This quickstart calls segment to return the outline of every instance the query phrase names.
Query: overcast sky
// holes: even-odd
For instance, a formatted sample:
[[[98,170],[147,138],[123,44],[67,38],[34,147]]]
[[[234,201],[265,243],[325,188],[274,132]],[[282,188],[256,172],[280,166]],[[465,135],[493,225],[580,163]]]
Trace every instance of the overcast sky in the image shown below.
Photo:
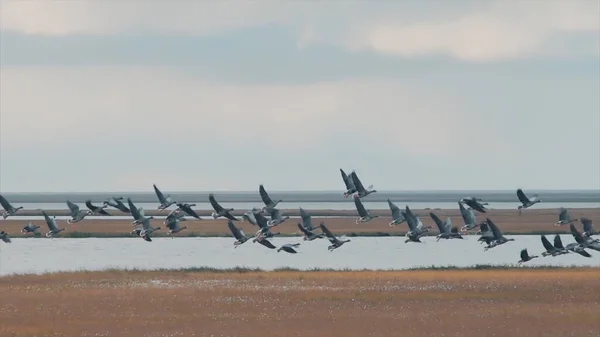
[[[255,190],[261,182],[271,190],[343,190],[338,168],[356,169],[365,184],[383,190],[512,189],[599,189],[600,185],[600,39],[599,1],[542,1],[198,1],[7,1],[1,0],[0,87],[0,192],[75,191],[151,191],[154,182],[166,190]]]

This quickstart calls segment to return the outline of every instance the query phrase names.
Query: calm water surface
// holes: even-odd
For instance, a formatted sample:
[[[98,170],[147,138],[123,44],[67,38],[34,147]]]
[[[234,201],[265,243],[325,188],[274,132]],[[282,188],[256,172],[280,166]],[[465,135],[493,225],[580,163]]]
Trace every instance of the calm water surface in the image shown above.
[[[384,237],[378,238],[352,237],[350,242],[332,252],[327,251],[328,240],[322,239],[304,243],[301,238],[276,238],[271,241],[276,247],[286,243],[302,242],[297,255],[268,249],[257,243],[248,242],[234,249],[232,238],[156,238],[150,243],[138,238],[118,238],[114,239],[94,238],[81,239],[63,238],[52,239],[42,238],[15,238],[11,244],[0,244],[0,275],[8,275],[16,273],[35,273],[83,270],[99,270],[107,268],[130,268],[151,269],[158,268],[207,267],[222,268],[243,267],[260,268],[268,270],[283,267],[303,269],[317,268],[352,269],[404,269],[422,266],[458,266],[465,267],[477,264],[515,264],[519,259],[520,249],[528,248],[530,254],[540,254],[543,250],[539,235],[513,236],[516,240],[484,252],[484,245],[476,242],[478,236],[471,235],[462,240],[441,240],[437,243],[434,237],[423,238],[424,243],[404,243],[404,237]],[[588,250],[593,257],[586,258],[574,253],[561,256],[534,259],[528,265],[570,266],[575,265],[600,267],[600,252]],[[563,243],[567,244],[573,241],[572,235],[562,235]]]

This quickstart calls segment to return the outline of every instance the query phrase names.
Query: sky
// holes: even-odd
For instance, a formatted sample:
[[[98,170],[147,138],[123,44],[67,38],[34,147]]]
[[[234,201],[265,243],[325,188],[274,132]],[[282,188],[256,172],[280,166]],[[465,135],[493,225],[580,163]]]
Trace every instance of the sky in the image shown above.
[[[343,190],[339,169],[358,172],[364,184],[383,190],[600,189],[600,4],[595,0],[454,1],[196,1],[178,0],[62,1],[0,1],[0,192],[64,192],[151,191],[153,182],[170,191],[248,191],[263,183],[269,190]]]

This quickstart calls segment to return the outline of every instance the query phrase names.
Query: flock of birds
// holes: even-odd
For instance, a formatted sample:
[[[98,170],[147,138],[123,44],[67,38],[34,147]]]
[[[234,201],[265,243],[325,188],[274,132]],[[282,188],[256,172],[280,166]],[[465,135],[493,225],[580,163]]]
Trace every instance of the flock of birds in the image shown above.
[[[253,208],[244,214],[242,218],[259,228],[253,237],[247,235],[233,223],[240,220],[230,213],[235,209],[221,206],[213,194],[209,194],[209,202],[213,208],[212,217],[217,219],[222,217],[228,219],[228,227],[236,241],[234,243],[235,248],[250,240],[271,249],[295,254],[300,243],[288,243],[277,248],[269,239],[281,234],[270,230],[289,219],[276,206],[283,200],[272,200],[263,185],[259,185],[259,193],[264,204],[262,208]],[[428,213],[439,230],[438,239],[463,239],[463,235],[475,229],[481,243],[486,243],[485,251],[514,240],[504,237],[497,225],[488,217],[484,222],[477,223],[474,211],[485,214],[487,202],[475,197],[467,197],[459,200],[458,205],[465,224],[459,229],[453,226],[450,217],[443,221],[433,212]],[[585,257],[592,257],[585,249],[600,251],[600,240],[592,237],[597,234],[590,219],[584,217],[572,219],[567,210],[562,208],[556,226],[569,225],[575,242],[564,245],[559,235],[555,236],[552,244],[543,234],[541,239],[544,250],[542,256],[557,256],[573,252]],[[137,207],[129,197],[125,206],[124,197],[111,197],[103,202],[102,206],[93,205],[91,199],[85,202],[87,211],[70,201],[66,201],[72,217],[66,221],[69,225],[82,221],[87,215],[111,215],[104,209],[110,206],[133,216],[132,233],[148,242],[152,241],[151,235],[162,227],[153,227],[151,221],[154,217],[145,215],[142,207]],[[188,227],[180,225],[188,216],[201,220],[193,208],[194,204],[176,202],[170,195],[163,194],[155,184],[154,190],[159,202],[158,211],[166,210],[173,205],[178,206],[169,212],[163,223],[169,229],[168,234],[172,237]],[[348,175],[340,168],[341,175],[345,185],[344,198],[352,196],[359,216],[355,224],[368,222],[380,216],[371,214],[364,206],[361,199],[377,191],[371,186],[365,188],[355,171]],[[406,242],[421,242],[421,238],[427,235],[432,226],[424,226],[419,216],[413,213],[407,205],[403,211],[388,198],[392,219],[388,226],[396,226],[406,222],[409,230],[406,234]],[[327,238],[330,242],[327,250],[332,251],[351,241],[343,237],[336,237],[322,222],[315,228],[309,214],[300,207],[301,223],[297,224],[305,241]],[[543,201],[537,195],[528,198],[521,188],[516,193],[521,204],[518,206],[519,214],[525,209]],[[58,226],[55,217],[51,217],[42,209],[41,211],[49,230],[45,236],[52,238],[66,229]],[[4,220],[24,207],[13,207],[7,199],[0,195],[0,203],[4,210],[2,216]],[[540,256],[529,255],[527,248],[520,252],[519,264],[529,261]],[[22,229],[22,233],[37,233],[41,227],[30,223]],[[7,243],[11,242],[7,232],[0,231],[0,239]],[[575,222],[581,222],[583,229],[581,233],[575,227]]]

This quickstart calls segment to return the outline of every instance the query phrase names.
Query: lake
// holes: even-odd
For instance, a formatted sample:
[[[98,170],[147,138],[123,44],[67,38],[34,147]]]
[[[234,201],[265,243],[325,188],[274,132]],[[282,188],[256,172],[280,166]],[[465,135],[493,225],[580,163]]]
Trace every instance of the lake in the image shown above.
[[[530,255],[540,254],[543,250],[539,235],[510,236],[516,240],[484,252],[484,245],[477,242],[478,235],[469,235],[463,240],[441,240],[437,243],[435,237],[422,238],[423,243],[404,243],[404,237],[352,237],[350,242],[330,253],[327,249],[329,243],[325,238],[305,243],[300,237],[276,238],[271,241],[276,247],[286,243],[302,242],[297,255],[268,249],[260,244],[249,241],[237,248],[233,246],[234,238],[154,238],[152,242],[146,242],[139,238],[117,238],[113,239],[97,238],[76,239],[68,238],[15,238],[11,244],[0,243],[0,276],[18,273],[38,273],[64,271],[138,268],[143,269],[196,267],[230,268],[237,267],[259,268],[269,270],[284,267],[303,269],[320,268],[347,269],[405,269],[423,266],[453,266],[466,267],[478,264],[490,264],[497,265],[516,264],[521,249],[528,248]],[[574,253],[561,256],[534,259],[525,265],[531,266],[589,266],[600,267],[600,252],[588,250],[593,257],[586,258]],[[561,235],[565,245],[574,241],[572,235]]]

